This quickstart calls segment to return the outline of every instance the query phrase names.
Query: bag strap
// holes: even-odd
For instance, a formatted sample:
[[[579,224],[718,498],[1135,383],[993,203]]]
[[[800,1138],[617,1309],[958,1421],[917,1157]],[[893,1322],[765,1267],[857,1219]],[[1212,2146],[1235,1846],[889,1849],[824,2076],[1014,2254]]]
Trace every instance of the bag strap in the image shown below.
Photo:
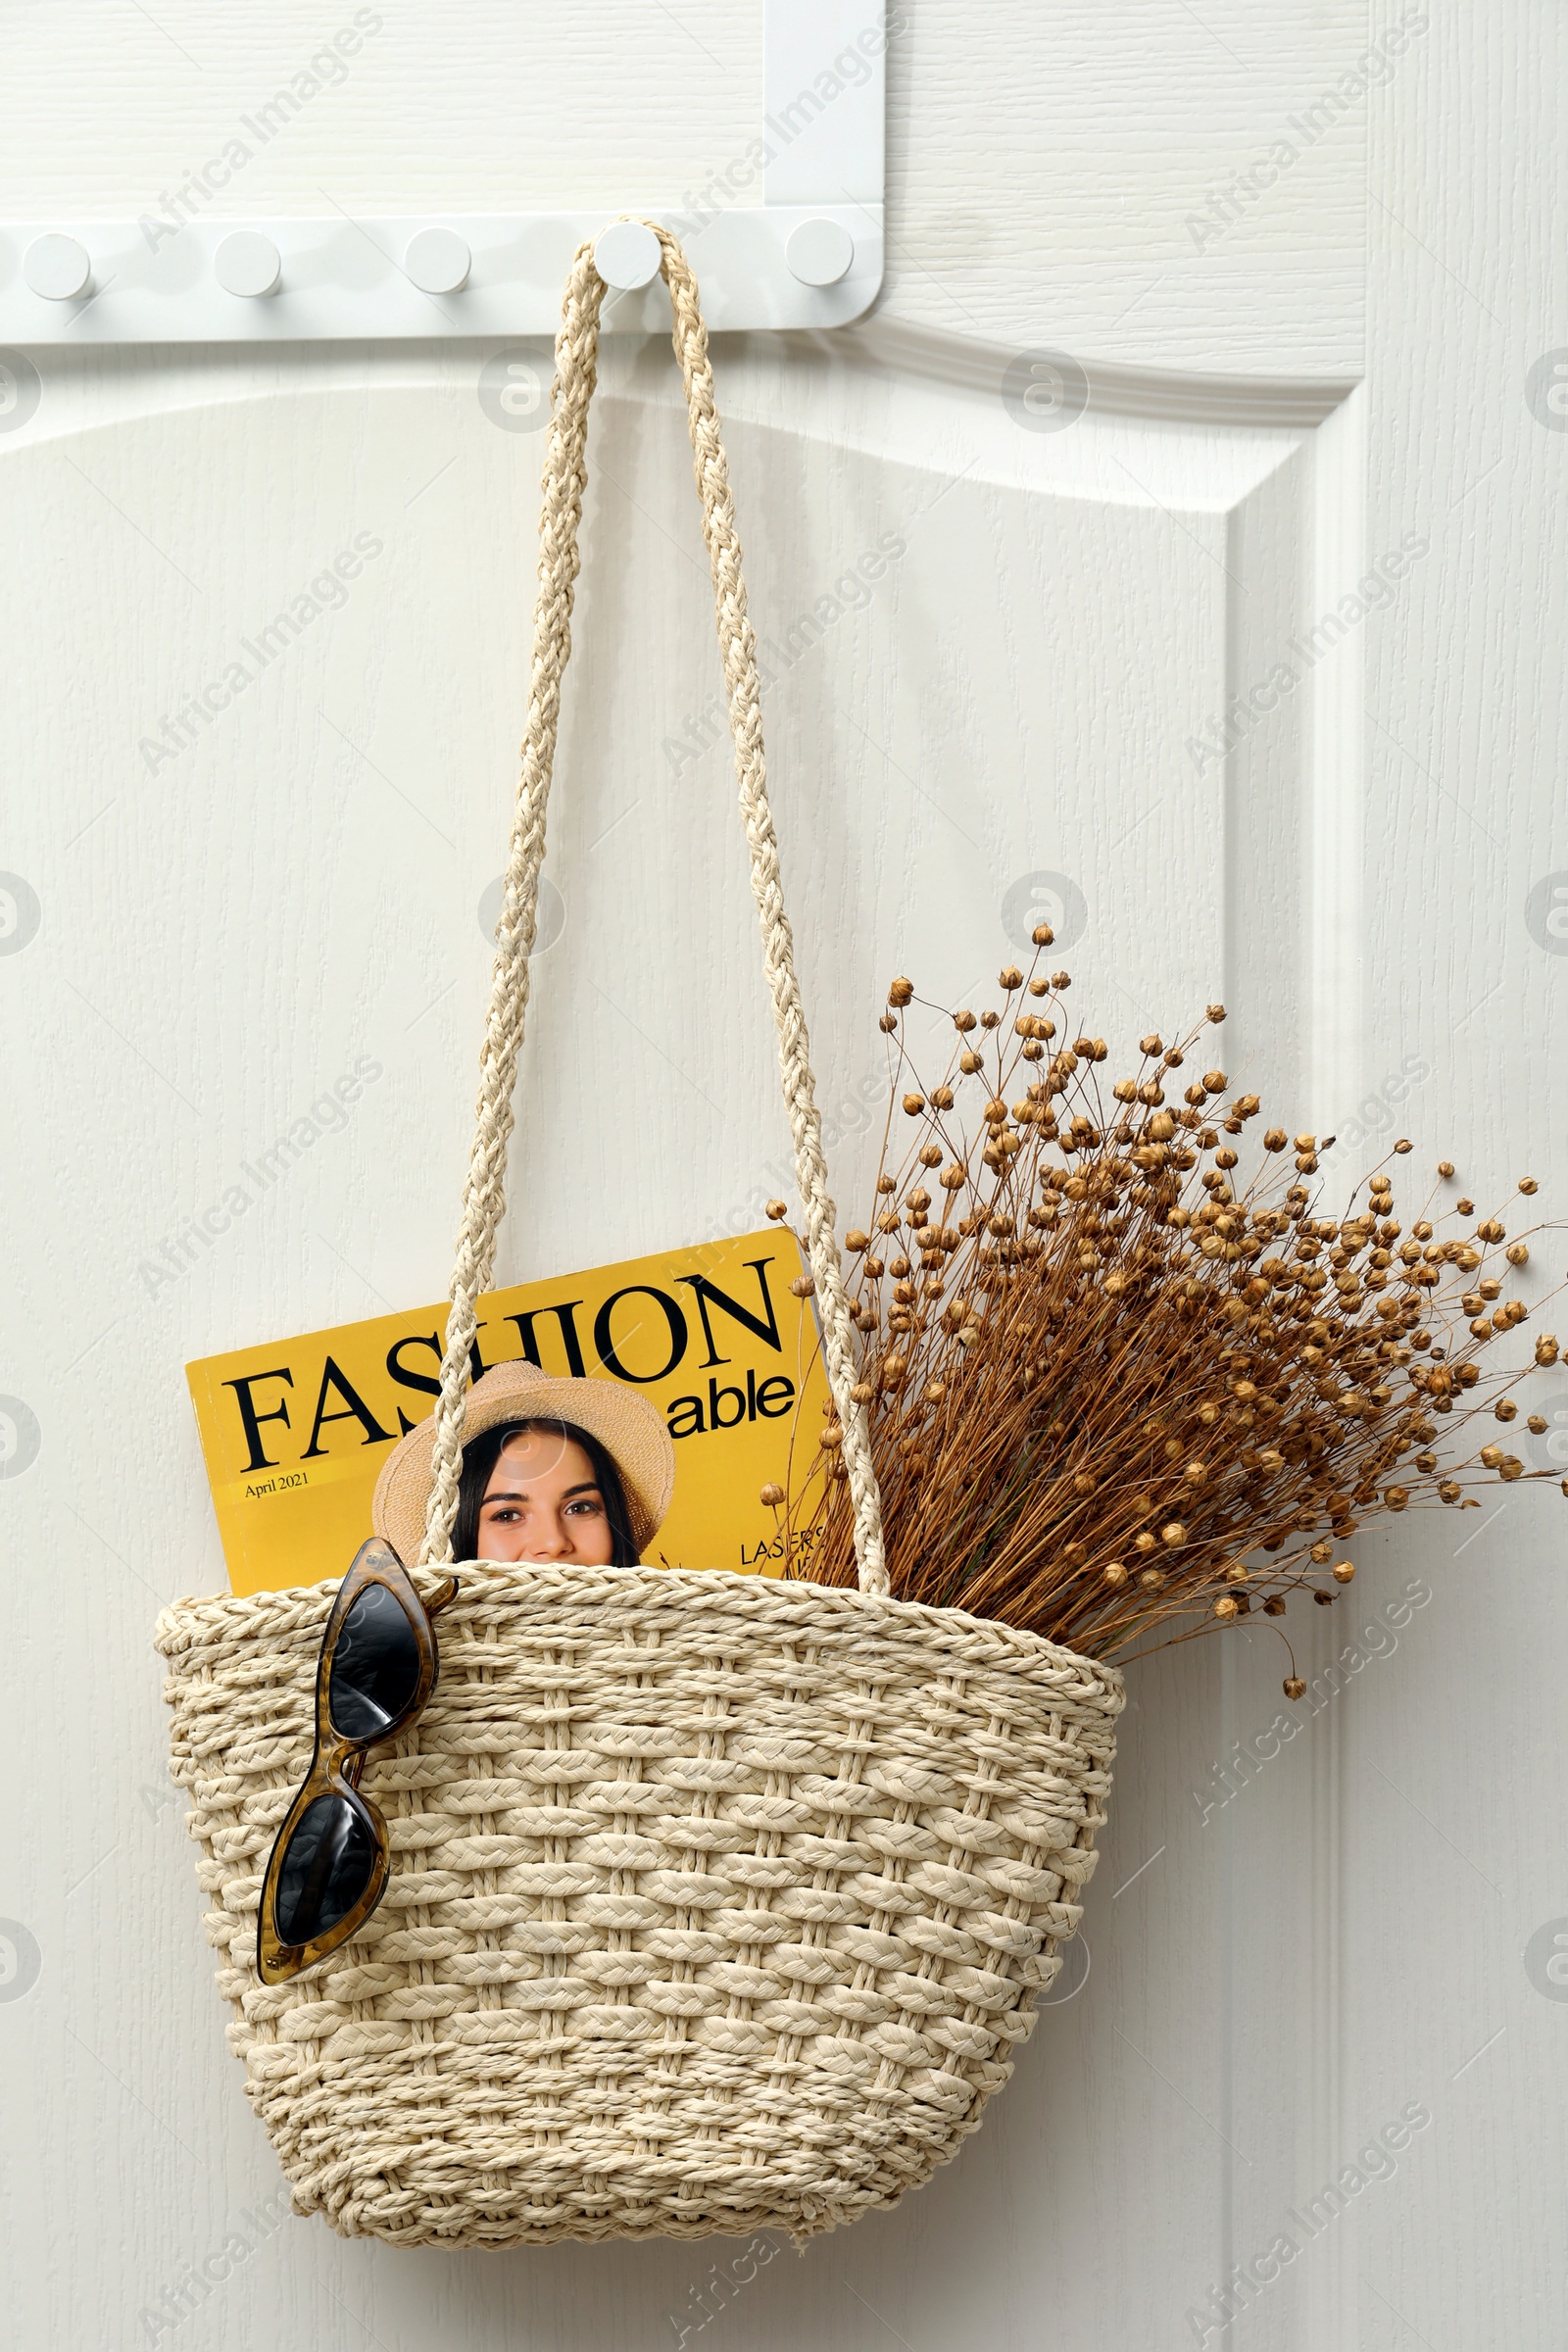
[[[589,242],[574,257],[564,294],[546,455],[529,703],[481,1064],[481,1082],[455,1263],[433,1448],[433,1473],[420,1564],[450,1563],[462,1459],[462,1429],[478,1298],[490,1282],[501,1216],[517,1055],[523,1039],[546,820],[579,555],[578,531],[586,474],[586,418],[595,385],[601,310],[606,290]],[[710,558],[738,787],[778,1042],[780,1067],[822,1330],[824,1355],[850,1487],[860,1591],[888,1593],[879,1497],[864,1408],[852,1398],[857,1370],[803,1011],[766,787],[755,636],[750,623],[727,469],[696,280],[680,245],[666,230],[649,222],[662,249],[662,271],[673,303],[673,347],[685,380],[694,466]]]

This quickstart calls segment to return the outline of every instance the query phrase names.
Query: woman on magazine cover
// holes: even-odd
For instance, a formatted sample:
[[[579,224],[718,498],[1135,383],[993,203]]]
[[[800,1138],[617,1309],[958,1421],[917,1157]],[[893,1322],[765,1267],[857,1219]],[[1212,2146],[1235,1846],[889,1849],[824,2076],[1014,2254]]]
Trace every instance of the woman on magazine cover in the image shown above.
[[[674,1487],[674,1448],[662,1417],[650,1401],[612,1380],[553,1378],[527,1361],[496,1365],[474,1384],[467,1395],[463,1436],[464,1457],[453,1536],[455,1561],[535,1562],[559,1565],[637,1565],[668,1512]],[[372,1499],[372,1525],[406,1564],[416,1563],[424,1532],[434,1442],[433,1415],[404,1437],[381,1469]]]

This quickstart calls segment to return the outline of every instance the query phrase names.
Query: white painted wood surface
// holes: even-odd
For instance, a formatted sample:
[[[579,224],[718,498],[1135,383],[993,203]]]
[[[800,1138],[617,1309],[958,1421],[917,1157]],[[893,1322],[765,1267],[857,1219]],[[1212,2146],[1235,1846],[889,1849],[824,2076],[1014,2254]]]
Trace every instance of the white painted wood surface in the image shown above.
[[[1425,1521],[1366,1543],[1354,1600],[1303,1627],[1309,1673],[1358,1636],[1340,1689],[1277,1746],[1282,1651],[1261,1629],[1141,1669],[1083,1949],[980,2136],[908,2207],[765,2264],[697,2329],[732,2247],[628,2247],[477,2259],[342,2245],[318,2225],[249,2223],[276,2178],[224,2048],[147,1639],[161,1598],[223,1582],[179,1367],[190,1355],[439,1293],[445,1281],[487,965],[476,906],[501,858],[521,706],[540,442],[484,413],[471,354],[434,349],[49,356],[35,416],[0,440],[6,533],[1,866],[28,885],[0,963],[9,1108],[0,1387],[37,1416],[38,1458],[0,1484],[10,1643],[0,1912],[35,1939],[40,1973],[0,1984],[8,2332],[17,2347],[650,2348],[681,2341],[752,2351],[1243,2345],[1265,2352],[1555,2351],[1564,2314],[1565,2004],[1534,1937],[1568,1916],[1562,1786],[1563,1521],[1538,1489],[1464,1523]],[[843,1203],[861,1197],[873,1147],[858,1098],[888,975],[964,994],[1007,952],[1001,902],[1021,876],[1070,875],[1086,921],[1065,960],[1107,1035],[1228,998],[1227,1064],[1321,1128],[1358,1118],[1452,1153],[1479,1199],[1531,1171],[1553,1202],[1568,1191],[1555,1042],[1568,967],[1527,902],[1563,869],[1565,404],[1544,360],[1568,338],[1552,170],[1568,37],[1548,13],[1234,3],[994,11],[904,0],[891,59],[889,290],[873,322],[832,346],[720,352],[720,386],[760,633],[820,623],[767,699],[775,794]],[[740,1216],[785,1144],[725,755],[669,753],[717,689],[694,500],[668,352],[658,340],[612,354],[595,432],[582,598],[549,862],[566,922],[538,968],[505,1274],[656,1247]],[[735,134],[760,78],[759,11],[486,8],[402,8],[267,172],[270,208],[434,201],[675,200]],[[171,1],[17,18],[0,109],[0,207],[68,220],[156,193],[337,22],[289,4],[252,24]],[[383,1067],[348,1124],[152,1296],[139,1269],[362,1054]],[[1218,761],[1188,749],[1407,533],[1427,544],[1393,592]],[[149,763],[139,747],[359,538],[362,573],[186,752]],[[1211,2296],[1411,2103],[1431,2119],[1223,2329]],[[1068,430],[1024,430],[998,392],[1004,362],[1043,349],[1076,357],[1092,399]],[[1188,224],[1377,48],[1376,79],[1210,235]],[[144,2316],[239,2230],[255,2249],[164,2329]],[[891,539],[899,550],[863,593],[847,575]]]

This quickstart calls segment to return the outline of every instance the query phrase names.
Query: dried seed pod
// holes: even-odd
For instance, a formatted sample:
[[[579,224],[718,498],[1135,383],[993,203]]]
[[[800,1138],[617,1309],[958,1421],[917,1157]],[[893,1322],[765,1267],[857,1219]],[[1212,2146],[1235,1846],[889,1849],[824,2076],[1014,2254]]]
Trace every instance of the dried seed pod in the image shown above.
[[[888,992],[888,1004],[899,1008],[906,1007],[912,1000],[914,993],[912,981],[906,977],[898,977],[892,983]]]
[[[785,1497],[784,1490],[776,1484],[770,1482],[763,1485],[760,1492],[760,1500],[762,1505],[775,1508],[783,1504]]]
[[[1332,1574],[1336,1582],[1343,1586],[1348,1585],[1352,1581],[1356,1573],[1354,1563],[1347,1559],[1339,1562],[1332,1568]]]
[[[764,1211],[770,1220],[781,1221],[788,1216],[787,1204],[783,1200],[775,1199],[767,1201]]]
[[[1119,1590],[1125,1587],[1129,1580],[1129,1572],[1125,1565],[1119,1561],[1107,1563],[1102,1572],[1102,1582],[1113,1590]]]
[[[793,1295],[803,1298],[811,1296],[815,1289],[814,1276],[808,1271],[790,1280],[789,1289]]]
[[[1022,987],[1024,976],[1021,970],[1015,965],[1010,964],[1004,967],[999,975],[999,984],[1006,993],[1011,993]]]
[[[1034,927],[1031,934],[1032,943],[1037,947],[1044,947],[1054,944],[1054,936],[1053,929],[1049,924],[1043,923]]]
[[[1240,1605],[1236,1597],[1229,1595],[1223,1595],[1214,1601],[1213,1610],[1215,1617],[1223,1621],[1231,1621],[1240,1615]]]
[[[1223,1091],[1169,1079],[1195,1052],[1193,1035],[1145,1055],[1142,1078],[1105,1086],[1117,1108],[1102,1132],[1087,1079],[1104,1047],[1033,1011],[1048,985],[1038,973],[983,1094],[990,1113],[935,1151],[941,1093],[920,1087],[919,1131],[883,1193],[903,1195],[924,1169],[957,1230],[890,1199],[882,1220],[910,1251],[891,1269],[906,1296],[881,1290],[870,1248],[858,1251],[854,1320],[866,1338],[866,1410],[890,1496],[889,1558],[897,1593],[968,1605],[1104,1656],[1157,1625],[1173,1630],[1221,1597],[1249,1613],[1242,1552],[1330,1531],[1313,1565],[1329,1579],[1318,1606],[1340,1591],[1344,1549],[1359,1520],[1430,1493],[1458,1504],[1468,1487],[1438,1473],[1437,1415],[1494,1413],[1502,1381],[1471,1401],[1479,1351],[1527,1312],[1486,1274],[1487,1237],[1470,1226],[1442,1243],[1422,1217],[1402,1250],[1388,1173],[1366,1179],[1338,1224],[1315,1219],[1311,1181],[1324,1140],[1300,1136],[1295,1177],[1244,1179],[1230,1143],[1259,1103],[1240,1094],[1222,1116]],[[854,1579],[842,1446],[810,1451],[831,1473],[809,1489],[810,1574],[831,1583]],[[1029,1488],[1044,1515],[1018,1549],[988,1462],[1007,1459],[1015,1399],[1018,1415],[1038,1416],[1047,1483]],[[962,1040],[1001,1025],[995,1010],[960,1027],[947,1093],[986,1066]],[[1116,1527],[1122,1587],[1094,1558],[1087,1520]],[[1300,1550],[1284,1559],[1260,1607],[1278,1616],[1302,1565]],[[1161,1367],[1158,1389],[1127,1374],[1152,1348]],[[1131,1494],[1116,1462],[1156,1478],[1151,1494]],[[1497,1447],[1492,1476],[1523,1477],[1523,1464]],[[898,1343],[908,1367],[890,1380],[880,1366]],[[1155,1395],[1188,1400],[1154,1408],[1150,1429],[1134,1437]],[[1494,1428],[1524,1418],[1505,1395]],[[962,1295],[937,1305],[944,1274]],[[1452,1315],[1461,1295],[1473,1336]],[[1266,1139],[1289,1152],[1283,1125]],[[1187,1477],[1201,1452],[1205,1477]]]
[[[864,1251],[869,1246],[870,1235],[858,1228],[852,1228],[845,1234],[845,1248],[856,1254]]]
[[[1293,1674],[1285,1679],[1282,1686],[1284,1694],[1293,1701],[1300,1699],[1304,1695],[1306,1685],[1300,1677]]]

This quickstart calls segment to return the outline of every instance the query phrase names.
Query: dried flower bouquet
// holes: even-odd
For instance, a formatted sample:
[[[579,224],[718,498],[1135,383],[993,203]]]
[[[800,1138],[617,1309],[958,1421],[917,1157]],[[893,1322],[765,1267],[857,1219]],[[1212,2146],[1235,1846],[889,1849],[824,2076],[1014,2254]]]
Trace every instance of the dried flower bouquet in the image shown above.
[[[894,1099],[869,1223],[847,1234],[862,1368],[895,1595],[1000,1618],[1099,1658],[1191,1637],[1305,1594],[1327,1606],[1356,1571],[1342,1551],[1360,1524],[1425,1501],[1466,1508],[1476,1476],[1542,1477],[1507,1448],[1520,1373],[1482,1366],[1492,1344],[1530,1315],[1504,1284],[1529,1258],[1529,1239],[1442,1189],[1402,1224],[1385,1167],[1356,1183],[1338,1214],[1324,1212],[1317,1138],[1269,1127],[1247,1176],[1242,1154],[1261,1103],[1213,1067],[1182,1085],[1203,1023],[1172,1045],[1146,1035],[1136,1073],[1102,1087],[1106,1041],[1078,1032],[1062,1007],[1069,974],[1002,970],[1003,1010],[956,1011],[950,1064],[931,1086],[914,1073],[904,1028],[914,986],[895,980],[881,1023],[896,1057]],[[830,1417],[815,1460],[797,1459],[789,1494],[770,1487],[793,1576],[853,1585],[856,1571],[838,1425]],[[1542,1335],[1525,1370],[1557,1364],[1557,1341]]]

